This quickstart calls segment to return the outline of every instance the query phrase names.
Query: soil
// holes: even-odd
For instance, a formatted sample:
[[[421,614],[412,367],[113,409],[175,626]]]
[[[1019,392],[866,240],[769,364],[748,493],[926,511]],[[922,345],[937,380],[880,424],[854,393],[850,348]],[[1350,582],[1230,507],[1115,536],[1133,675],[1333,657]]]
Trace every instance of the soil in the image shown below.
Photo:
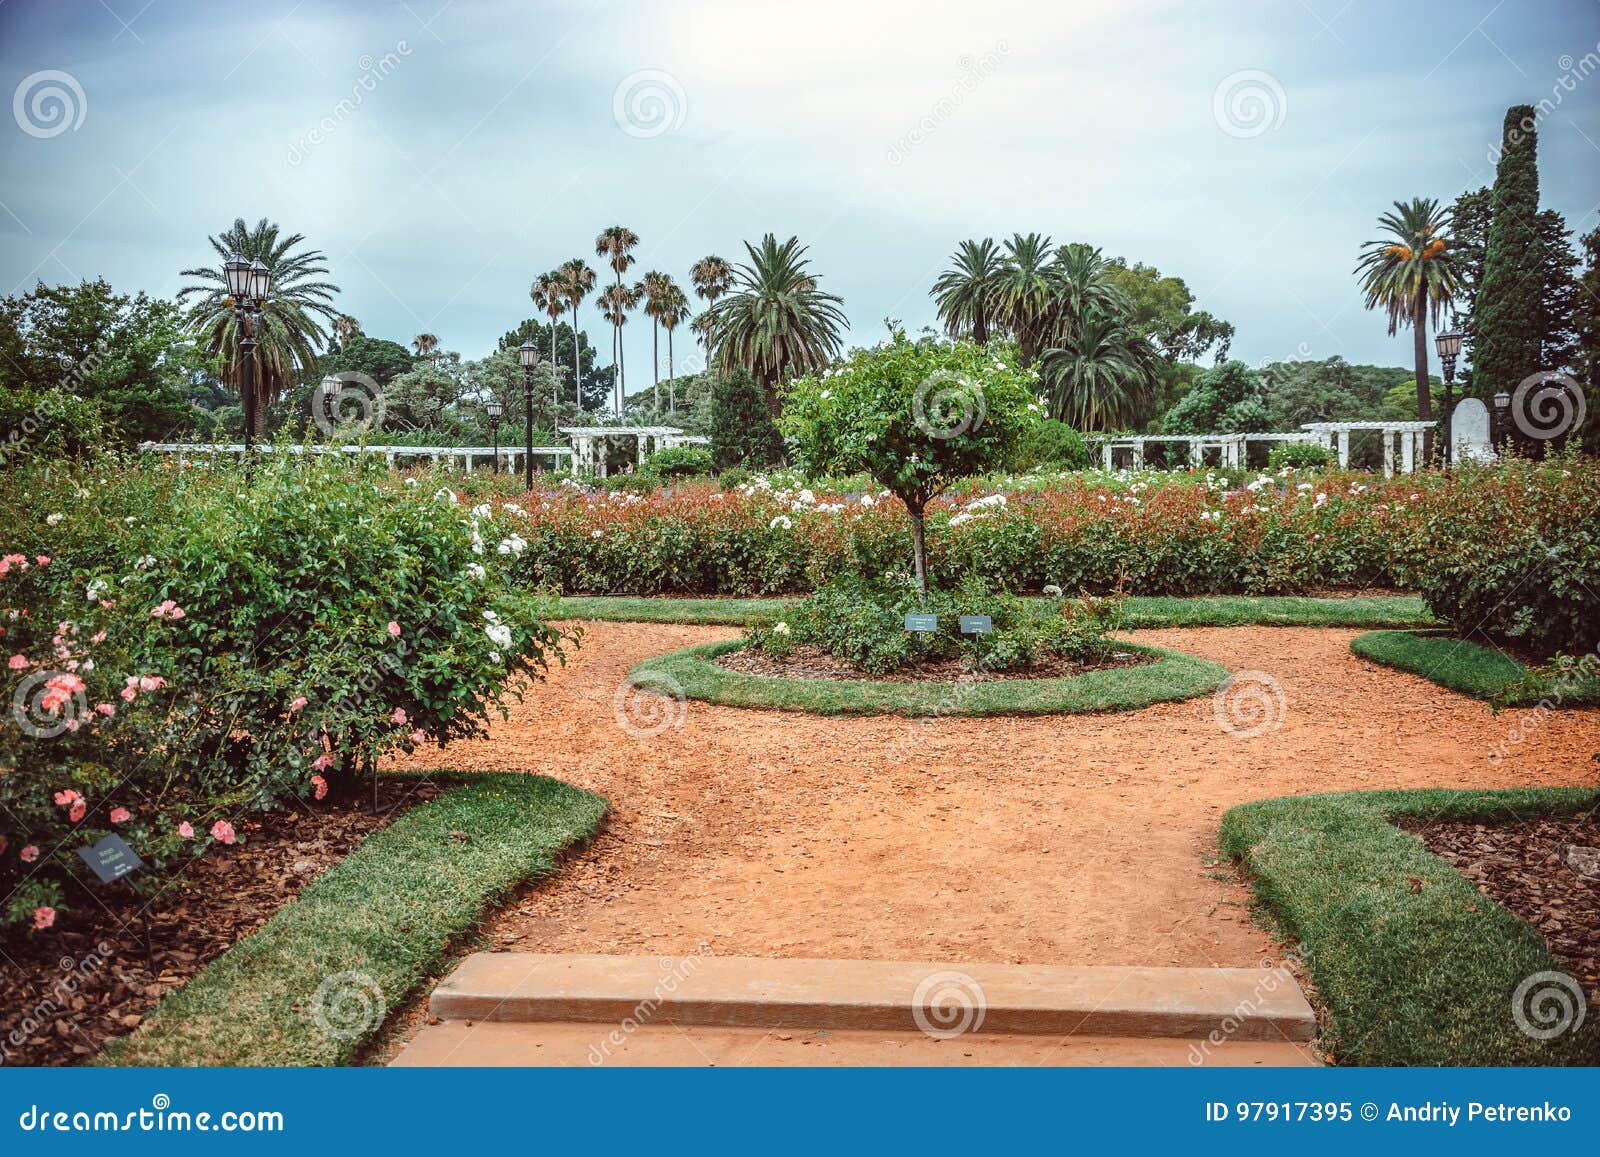
[[[1106,668],[1136,666],[1155,661],[1157,657],[1143,652],[1116,652],[1104,662],[1085,664],[1061,657],[1047,659],[1027,668],[1001,671],[970,670],[958,658],[927,662],[884,674],[868,673],[852,662],[838,658],[816,645],[796,645],[781,659],[744,647],[711,660],[718,666],[740,674],[812,679],[849,680],[896,683],[964,683],[1016,679],[1034,680],[1064,678]]]
[[[608,827],[553,878],[526,891],[488,922],[488,943],[498,949],[681,956],[699,950],[729,955],[1020,963],[1251,966],[1278,955],[1277,945],[1251,920],[1249,892],[1215,850],[1219,816],[1235,803],[1287,794],[1389,788],[1593,785],[1600,742],[1600,710],[1545,711],[1532,721],[1359,658],[1348,649],[1356,630],[1264,627],[1151,630],[1129,637],[1271,676],[1283,693],[1268,726],[1252,738],[1223,730],[1211,696],[1112,715],[914,719],[890,716],[843,719],[688,702],[664,713],[653,733],[629,729],[627,668],[648,656],[740,635],[736,628],[592,622],[578,651],[481,739],[411,756],[408,766],[524,770],[551,775],[604,795],[614,808]]]
[[[121,882],[79,899],[59,915],[51,934],[0,943],[0,1064],[37,1066],[82,1063],[112,1039],[133,1030],[166,993],[177,988],[269,918],[324,871],[350,853],[366,836],[385,826],[414,805],[435,797],[439,790],[427,784],[398,782],[381,785],[376,816],[370,799],[345,803],[329,801],[234,821],[241,841],[232,847],[218,847],[164,879],[143,877],[143,899]],[[149,929],[154,969],[146,958],[145,933]]]
[[[1533,926],[1543,936],[1553,953],[1588,993],[1591,1006],[1600,1007],[1600,816],[1572,819],[1547,819],[1508,825],[1439,823],[1413,829],[1434,853],[1453,865],[1485,894]]]

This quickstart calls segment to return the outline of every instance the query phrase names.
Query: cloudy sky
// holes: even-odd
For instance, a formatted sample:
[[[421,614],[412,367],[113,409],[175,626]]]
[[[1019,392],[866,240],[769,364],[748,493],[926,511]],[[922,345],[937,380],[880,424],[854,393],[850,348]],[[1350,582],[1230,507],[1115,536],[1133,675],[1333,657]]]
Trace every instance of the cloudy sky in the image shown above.
[[[665,0],[649,3],[410,0],[398,4],[263,0],[246,5],[155,0],[0,0],[0,87],[14,96],[0,135],[0,292],[103,275],[119,288],[174,294],[181,269],[210,259],[205,238],[237,217],[271,217],[326,251],[346,309],[372,334],[406,341],[424,329],[471,357],[533,311],[526,292],[534,274],[592,249],[601,227],[624,223],[640,234],[639,264],[686,279],[690,262],[710,252],[732,257],[767,230],[807,242],[824,287],[844,297],[855,342],[878,341],[886,316],[916,327],[933,319],[927,289],[960,239],[1033,230],[1092,244],[1185,278],[1203,307],[1237,325],[1236,355],[1250,361],[1299,356],[1404,365],[1409,345],[1362,308],[1350,270],[1376,216],[1398,197],[1454,195],[1489,181],[1505,107],[1549,100],[1538,131],[1542,198],[1581,233],[1600,223],[1600,4],[1593,0],[1167,2],[852,0]],[[630,368],[648,362],[648,326],[629,325]],[[586,305],[582,323],[608,349],[599,315]]]

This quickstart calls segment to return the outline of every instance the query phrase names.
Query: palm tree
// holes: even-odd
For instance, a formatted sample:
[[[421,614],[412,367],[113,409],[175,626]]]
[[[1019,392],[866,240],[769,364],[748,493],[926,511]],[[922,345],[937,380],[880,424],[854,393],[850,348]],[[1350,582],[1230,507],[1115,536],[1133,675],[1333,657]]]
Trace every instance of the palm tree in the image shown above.
[[[670,283],[669,292],[659,310],[658,319],[667,334],[669,358],[669,414],[675,414],[675,367],[673,349],[673,334],[676,326],[689,319],[691,312],[687,295],[674,283]]]
[[[940,275],[931,292],[946,333],[953,338],[967,336],[980,345],[988,342],[991,318],[995,312],[997,290],[1005,263],[992,239],[985,238],[982,242],[964,241],[952,257],[952,268]]]
[[[333,321],[333,330],[340,342],[341,346],[347,346],[351,339],[362,334],[361,323],[355,317],[345,314],[341,314]]]
[[[638,303],[638,292],[625,284],[617,283],[602,290],[597,300],[598,307],[613,327],[617,338],[614,344],[614,366],[613,407],[615,416],[621,417],[625,403],[625,388],[623,382],[621,362],[621,331],[627,320],[628,314]]]
[[[580,344],[578,338],[578,312],[580,304],[594,288],[597,278],[595,271],[580,257],[575,257],[562,264],[557,271],[560,277],[566,303],[571,307],[574,351],[574,369],[575,399],[582,406],[581,390]]]
[[[636,261],[631,252],[639,243],[639,238],[632,230],[622,226],[609,226],[596,237],[595,250],[597,256],[605,258],[615,275],[614,288],[622,288],[622,275]],[[621,321],[614,322],[613,349],[613,363],[617,368],[618,379],[614,389],[614,395],[619,401],[617,412],[621,412],[620,400],[625,397],[625,361],[621,343],[621,327],[626,317]]]
[[[804,248],[794,236],[780,246],[769,232],[758,247],[745,243],[750,262],[736,265],[731,291],[708,309],[708,334],[719,372],[743,368],[764,385],[769,411],[775,416],[780,411],[776,387],[785,377],[820,370],[840,351],[840,332],[847,324],[840,297],[818,290],[815,276],[808,272]]]
[[[1110,276],[1111,264],[1102,254],[1101,250],[1085,243],[1076,242],[1059,247],[1056,251],[1052,267],[1054,285],[1052,321],[1057,328],[1075,325],[1092,310],[1097,309],[1112,315],[1122,315],[1129,312],[1130,307],[1124,295]]]
[[[1080,431],[1113,429],[1133,421],[1155,383],[1157,354],[1148,341],[1127,325],[1125,312],[1094,303],[1070,324],[1062,325],[1057,344],[1045,352],[1040,364],[1050,415]]]
[[[732,287],[733,267],[727,260],[715,255],[708,255],[695,262],[690,270],[690,279],[696,293],[707,302],[708,309]],[[691,328],[700,334],[701,339],[706,345],[706,363],[710,364],[709,329],[709,312],[702,312],[691,324]]]
[[[635,288],[635,293],[642,298],[644,311],[652,320],[653,366],[653,385],[659,387],[659,334],[660,312],[671,292],[675,291],[676,287],[669,275],[656,271],[649,271],[643,275]]]
[[[1054,272],[1050,238],[1036,232],[1025,235],[1016,234],[1006,243],[1002,269],[996,289],[997,313],[1017,339],[1024,364],[1032,365],[1042,340],[1054,290]]]
[[[538,274],[530,290],[530,296],[537,306],[545,312],[549,319],[550,329],[550,363],[553,381],[553,405],[559,408],[560,398],[559,380],[561,371],[556,358],[556,323],[566,305],[566,289],[561,272],[557,270]]]
[[[1449,243],[1442,235],[1449,223],[1449,213],[1434,199],[1414,198],[1409,204],[1396,201],[1393,211],[1379,217],[1379,228],[1386,236],[1365,242],[1357,268],[1367,309],[1383,307],[1388,315],[1388,333],[1393,336],[1402,324],[1414,329],[1414,355],[1418,421],[1431,421],[1426,328],[1430,314],[1436,330],[1443,312],[1450,308],[1459,289],[1461,273],[1449,251]],[[1424,456],[1431,456],[1431,431],[1424,431]]]
[[[418,357],[431,358],[439,346],[440,340],[435,334],[424,332],[416,335],[412,340],[412,345]]]
[[[232,299],[228,295],[222,263],[236,255],[248,259],[260,259],[272,272],[271,286],[257,331],[252,374],[256,433],[264,430],[266,404],[292,386],[314,361],[328,337],[321,323],[334,324],[341,315],[331,302],[339,287],[318,279],[328,272],[322,251],[299,249],[305,239],[300,233],[282,237],[279,226],[263,218],[252,228],[239,217],[226,232],[207,238],[220,260],[217,266],[185,269],[180,276],[199,280],[180,289],[178,302],[195,297],[188,323],[209,356],[223,358],[225,383],[243,396],[244,365],[238,355],[238,336]]]

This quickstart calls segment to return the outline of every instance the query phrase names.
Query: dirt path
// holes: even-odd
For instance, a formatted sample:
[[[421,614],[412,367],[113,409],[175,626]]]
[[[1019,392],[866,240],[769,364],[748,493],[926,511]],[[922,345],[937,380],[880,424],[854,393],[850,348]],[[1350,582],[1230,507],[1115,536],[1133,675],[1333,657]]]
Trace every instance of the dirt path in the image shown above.
[[[539,771],[604,794],[615,807],[609,830],[549,885],[538,888],[492,920],[495,946],[530,951],[682,955],[702,944],[721,955],[1043,963],[1248,966],[1275,954],[1274,945],[1248,918],[1246,890],[1212,861],[1219,816],[1236,803],[1285,794],[1347,789],[1594,784],[1600,711],[1552,713],[1495,763],[1488,754],[1513,731],[1519,718],[1351,655],[1349,630],[1248,628],[1147,631],[1135,637],[1273,676],[1283,691],[1280,725],[1254,738],[1237,738],[1220,727],[1210,697],[1115,715],[913,721],[892,717],[846,720],[688,704],[680,727],[651,738],[631,738],[617,723],[613,702],[628,666],[646,656],[735,634],[731,629],[594,623],[572,664],[532,692],[487,742],[455,744],[412,764]]]

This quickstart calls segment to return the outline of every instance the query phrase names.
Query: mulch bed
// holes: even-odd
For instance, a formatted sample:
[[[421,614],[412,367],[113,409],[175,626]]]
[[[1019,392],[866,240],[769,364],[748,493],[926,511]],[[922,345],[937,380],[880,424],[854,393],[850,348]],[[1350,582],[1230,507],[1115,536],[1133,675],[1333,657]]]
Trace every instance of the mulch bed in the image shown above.
[[[818,646],[796,645],[781,659],[744,648],[716,657],[713,662],[724,669],[743,674],[795,678],[869,681],[895,683],[961,683],[1016,679],[1031,680],[1066,678],[1101,669],[1137,666],[1156,661],[1157,657],[1144,652],[1115,652],[1107,661],[1096,664],[1085,664],[1062,658],[1049,659],[1027,668],[1003,671],[969,670],[958,658],[928,662],[885,674],[870,674],[850,661],[837,658]]]
[[[428,784],[391,781],[380,784],[377,815],[372,814],[372,797],[263,814],[236,824],[241,841],[232,847],[216,847],[166,881],[148,875],[141,881],[147,896],[158,893],[147,911],[155,972],[147,964],[141,901],[121,882],[96,892],[100,900],[77,896],[48,933],[17,937],[0,944],[0,1064],[38,1066],[79,1064],[97,1054],[107,1041],[133,1030],[157,1003],[262,924],[324,871],[350,853],[364,838],[443,790]]]
[[[1461,822],[1431,824],[1414,830],[1432,852],[1451,864],[1484,893],[1527,922],[1544,937],[1552,952],[1590,995],[1591,1003],[1600,1004],[1600,852],[1600,815],[1574,819],[1545,819],[1522,824],[1490,825]]]

